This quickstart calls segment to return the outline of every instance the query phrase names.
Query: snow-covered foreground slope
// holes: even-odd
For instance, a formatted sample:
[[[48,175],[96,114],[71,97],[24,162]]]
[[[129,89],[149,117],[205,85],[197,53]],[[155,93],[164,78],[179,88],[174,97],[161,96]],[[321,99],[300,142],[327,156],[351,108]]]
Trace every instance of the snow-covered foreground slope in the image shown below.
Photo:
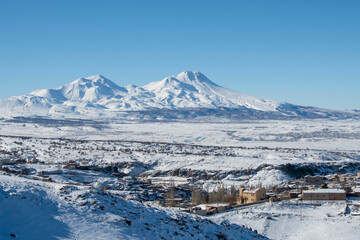
[[[245,228],[235,225],[218,224],[170,209],[160,208],[133,201],[128,201],[123,198],[97,188],[52,182],[46,182],[26,179],[19,177],[0,175],[0,239],[42,239],[46,240],[55,239],[156,239],[218,239],[219,234],[227,235],[227,239],[262,239],[263,237]]]
[[[132,120],[147,120],[190,119],[198,121],[216,121],[220,118],[233,120],[246,119],[278,119],[301,118],[350,118],[360,116],[355,112],[336,111],[290,104],[248,95],[224,88],[210,81],[206,76],[199,72],[186,71],[174,76],[167,77],[160,81],[153,82],[141,87],[132,85],[121,87],[101,75],[97,75],[78,79],[70,83],[55,89],[42,89],[36,90],[27,95],[11,97],[7,99],[0,100],[0,113],[2,117],[25,116],[43,116],[61,118],[112,118]]]
[[[284,201],[277,203],[266,203],[241,210],[237,210],[217,215],[209,219],[216,221],[226,221],[250,227],[265,235],[271,239],[286,240],[300,240],[307,239],[312,240],[333,239],[340,240],[357,239],[360,234],[360,222],[359,216],[353,216],[349,214],[345,214],[347,205],[345,201],[305,201],[301,202],[296,200],[291,201]]]

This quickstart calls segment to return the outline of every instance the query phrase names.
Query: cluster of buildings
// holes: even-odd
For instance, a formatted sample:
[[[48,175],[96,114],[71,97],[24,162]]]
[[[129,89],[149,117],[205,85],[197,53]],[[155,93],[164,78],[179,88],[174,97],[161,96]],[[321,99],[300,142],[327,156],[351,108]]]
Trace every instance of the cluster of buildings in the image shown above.
[[[360,176],[360,171],[356,174],[347,173],[343,174],[336,174],[324,176],[306,176],[302,179],[298,179],[293,181],[289,183],[288,187],[293,191],[297,191],[301,194],[300,198],[304,200],[346,200],[347,197],[355,196],[359,196]]]
[[[236,205],[232,206],[228,203],[225,208],[223,204],[203,204],[192,208],[191,212],[201,215],[211,214],[225,210],[231,207],[244,206],[264,202],[280,201],[286,199],[297,198],[301,200],[315,200],[319,201],[324,200],[345,200],[349,197],[360,197],[360,171],[356,175],[351,173],[330,175],[326,176],[306,176],[301,179],[297,179],[291,182],[286,186],[277,188],[276,192],[268,192],[265,188],[247,189],[243,187],[240,188],[237,197]]]

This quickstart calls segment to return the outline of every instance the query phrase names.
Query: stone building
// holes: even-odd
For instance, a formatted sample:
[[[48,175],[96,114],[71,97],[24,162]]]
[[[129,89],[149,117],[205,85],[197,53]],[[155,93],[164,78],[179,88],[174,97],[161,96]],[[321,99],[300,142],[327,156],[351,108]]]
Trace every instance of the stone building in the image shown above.
[[[302,193],[302,199],[305,200],[346,200],[346,194],[345,190],[341,189],[313,189],[311,190],[304,190]]]
[[[247,190],[244,188],[240,188],[239,191],[239,195],[237,199],[237,204],[244,204],[256,202],[263,200],[266,198],[266,192],[265,188],[259,188],[252,190]]]

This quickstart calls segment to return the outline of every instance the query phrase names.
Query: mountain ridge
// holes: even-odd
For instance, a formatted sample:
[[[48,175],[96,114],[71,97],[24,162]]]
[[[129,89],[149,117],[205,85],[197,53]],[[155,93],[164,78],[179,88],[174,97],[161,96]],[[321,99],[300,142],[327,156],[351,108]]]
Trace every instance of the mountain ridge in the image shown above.
[[[265,115],[277,118],[281,117],[319,118],[330,117],[334,115],[346,118],[359,114],[355,112],[339,111],[304,106],[252,96],[225,88],[213,82],[200,72],[185,71],[179,74],[167,77],[159,81],[151,82],[143,86],[131,85],[122,87],[101,75],[95,75],[84,78],[79,78],[74,81],[57,88],[49,89],[37,89],[26,95],[20,96],[14,96],[7,99],[0,100],[0,114],[4,116],[30,116],[34,115],[45,116],[59,116],[68,117],[72,116],[89,117],[123,117],[125,112],[151,112],[151,119],[164,117],[161,112],[171,113],[173,120],[174,114],[181,116],[185,114],[194,118],[200,117],[194,112],[199,111],[200,116],[207,115],[206,109],[209,109],[208,114],[214,114],[214,109],[222,109],[220,116],[226,108],[226,116],[231,115],[231,109],[237,109],[233,111],[239,113],[239,109],[244,112],[238,115],[241,119],[245,116],[253,118],[266,119]],[[154,112],[160,116],[153,116]]]

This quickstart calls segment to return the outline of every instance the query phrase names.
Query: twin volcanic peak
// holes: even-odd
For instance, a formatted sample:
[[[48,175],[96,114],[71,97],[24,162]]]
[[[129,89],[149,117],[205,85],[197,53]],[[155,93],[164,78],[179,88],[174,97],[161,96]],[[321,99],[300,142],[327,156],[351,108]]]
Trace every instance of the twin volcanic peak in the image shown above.
[[[279,102],[251,96],[224,88],[210,81],[206,76],[199,72],[185,71],[175,76],[171,76],[159,81],[152,82],[144,86],[140,87],[132,85],[124,87],[119,86],[110,80],[100,75],[97,75],[79,79],[55,89],[42,89],[36,90],[27,95],[8,98],[0,101],[0,112],[4,114],[22,115],[25,114],[44,115],[56,113],[71,113],[86,114],[87,112],[106,111],[132,111],[160,109],[183,109],[216,108],[222,107],[233,108],[244,107],[264,111],[275,111],[277,106],[279,106]]]
[[[199,72],[186,71],[177,75],[164,78],[160,81],[156,81],[140,87],[132,85],[121,87],[101,75],[97,75],[79,79],[55,89],[44,89],[36,90],[27,95],[11,97],[7,99],[0,100],[0,117],[28,116],[67,117],[122,117],[137,112],[137,118],[142,119],[144,115],[148,115],[149,119],[167,119],[190,118],[213,116],[218,116],[235,119],[285,119],[297,117],[304,118],[321,118],[328,117],[347,118],[352,117],[353,113],[329,110],[290,104],[248,95],[224,88],[210,81],[206,76]]]
[[[95,102],[105,98],[111,98],[115,96],[125,94],[128,92],[123,88],[114,83],[110,80],[100,75],[96,75],[85,78],[80,78],[70,83],[60,87],[56,89],[44,89],[36,90],[30,93],[30,95],[52,99],[56,102],[60,103],[66,101],[88,101]]]

